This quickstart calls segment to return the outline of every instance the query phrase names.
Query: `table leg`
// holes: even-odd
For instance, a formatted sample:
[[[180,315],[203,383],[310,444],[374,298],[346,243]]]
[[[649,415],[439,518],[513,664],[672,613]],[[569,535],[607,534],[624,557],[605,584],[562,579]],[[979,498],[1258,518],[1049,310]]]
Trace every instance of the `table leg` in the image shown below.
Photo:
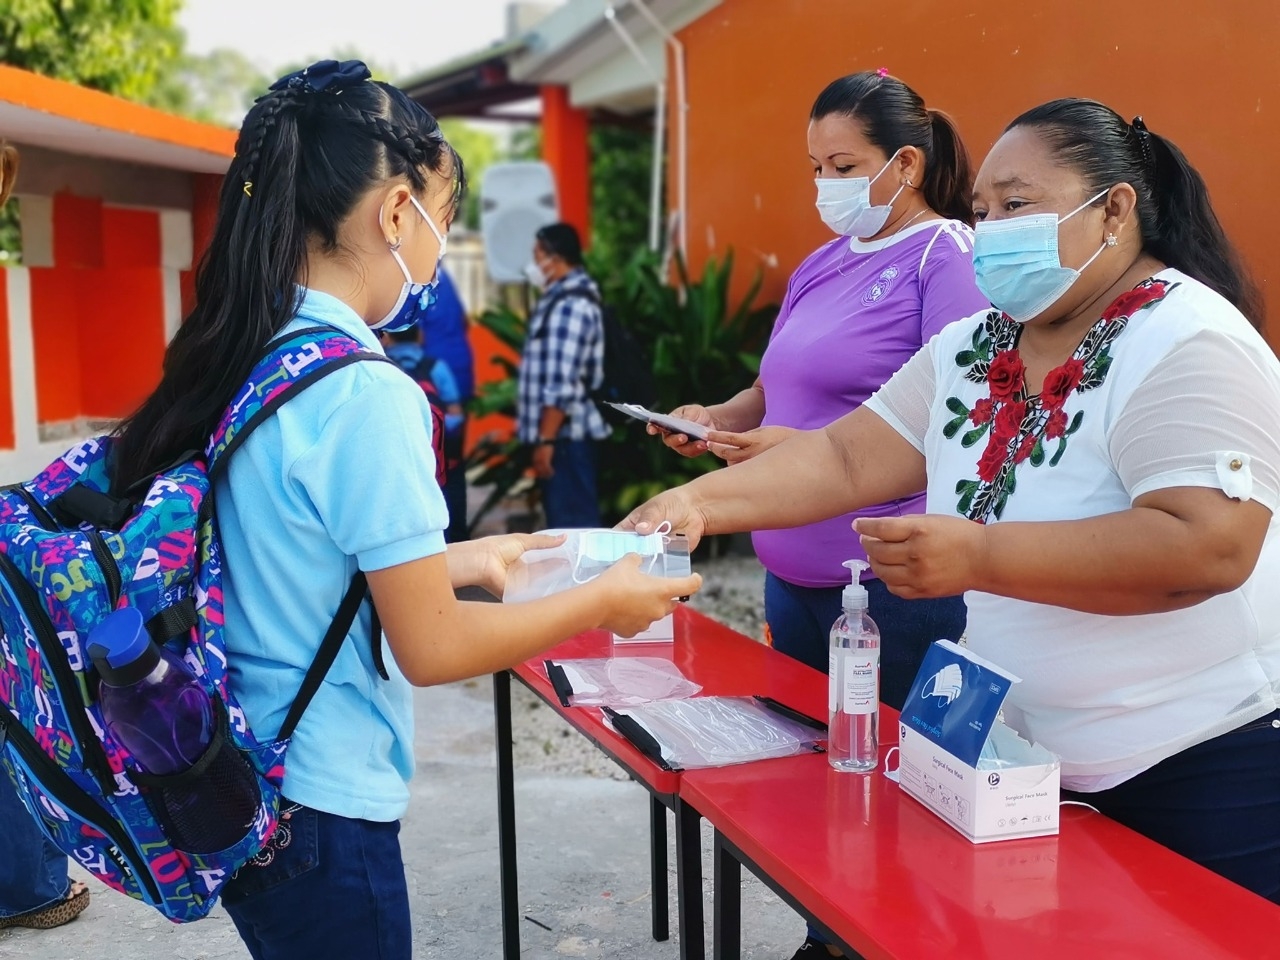
[[[669,937],[667,852],[667,808],[657,796],[651,794],[651,864],[652,934],[654,941],[666,941]]]
[[[723,843],[721,833],[716,829],[713,844],[713,960],[740,960],[741,923],[741,867],[739,862]]]
[[[493,684],[497,757],[500,880],[503,945],[503,960],[520,960],[520,939],[513,772],[510,683],[510,673],[504,670],[493,674]]]
[[[701,817],[697,810],[677,797],[675,804],[677,890],[681,960],[705,960],[705,949],[700,823]]]

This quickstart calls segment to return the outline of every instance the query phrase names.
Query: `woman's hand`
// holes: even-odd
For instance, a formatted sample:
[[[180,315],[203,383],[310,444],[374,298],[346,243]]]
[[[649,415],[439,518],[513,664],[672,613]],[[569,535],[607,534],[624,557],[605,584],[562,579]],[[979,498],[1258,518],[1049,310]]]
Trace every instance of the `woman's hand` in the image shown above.
[[[503,596],[508,568],[529,550],[555,548],[564,542],[564,536],[551,536],[539,534],[508,534],[448,545],[447,556],[450,579],[454,588],[465,586],[480,586],[495,597]]]
[[[658,495],[635,509],[617,525],[617,529],[632,530],[641,534],[651,534],[665,522],[670,524],[672,533],[684,534],[687,538],[690,550],[694,549],[706,531],[707,526],[706,519],[685,487],[678,487]]]
[[[664,444],[685,457],[696,457],[707,451],[709,445],[704,441],[693,439],[684,434],[670,433],[653,424],[647,424],[646,431],[651,435],[661,435]],[[695,404],[689,404],[677,408],[670,413],[671,416],[687,420],[704,425],[711,430],[717,430],[717,424],[706,407]]]
[[[798,429],[779,426],[767,426],[739,433],[714,430],[708,434],[708,447],[711,453],[731,464],[751,459],[787,439],[802,432]]]
[[[690,596],[701,588],[702,578],[697,574],[682,578],[656,577],[639,572],[642,559],[638,554],[629,554],[614,564],[604,574],[581,589],[595,591],[601,595],[605,614],[600,626],[621,637],[631,637],[642,632],[674,610],[678,598]]]
[[[952,596],[977,587],[981,580],[981,570],[987,559],[987,527],[960,517],[927,514],[902,517],[860,518],[852,524],[870,561],[872,570],[895,595],[908,599],[934,598]]]

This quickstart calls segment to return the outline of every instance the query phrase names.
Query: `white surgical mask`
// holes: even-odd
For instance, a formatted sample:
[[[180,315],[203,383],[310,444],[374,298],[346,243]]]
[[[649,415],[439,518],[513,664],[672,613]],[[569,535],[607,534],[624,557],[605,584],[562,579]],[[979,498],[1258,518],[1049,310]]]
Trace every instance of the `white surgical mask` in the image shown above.
[[[534,261],[530,261],[523,269],[525,279],[532,285],[539,288],[546,286],[546,278],[544,273],[540,266]]]
[[[1038,316],[1060,299],[1094,260],[1110,245],[1107,241],[1078,269],[1062,266],[1058,249],[1059,228],[1061,224],[1106,195],[1109,187],[1061,218],[1052,213],[1021,216],[998,221],[980,221],[975,228],[973,262],[978,289],[996,307],[1016,322],[1024,323]]]
[[[900,151],[896,151],[874,177],[828,178],[817,178],[817,208],[824,223],[839,235],[853,238],[873,236],[881,231],[891,215],[893,205],[907,184],[903,183],[887,205],[872,206],[870,200],[870,187],[894,161]]]

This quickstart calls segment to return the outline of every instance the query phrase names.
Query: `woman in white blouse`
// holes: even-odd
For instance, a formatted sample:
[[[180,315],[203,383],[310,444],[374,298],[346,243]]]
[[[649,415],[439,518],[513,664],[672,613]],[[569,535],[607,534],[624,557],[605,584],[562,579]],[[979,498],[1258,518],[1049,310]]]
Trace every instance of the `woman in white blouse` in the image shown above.
[[[750,461],[658,496],[627,521],[642,531],[664,518],[691,536],[810,523],[927,487],[926,515],[857,521],[876,574],[898,594],[911,598],[967,593],[969,648],[1021,676],[1004,709],[1011,726],[1061,756],[1063,784],[1105,813],[1270,899],[1280,902],[1280,540],[1273,518],[1280,495],[1280,364],[1257,330],[1261,305],[1209,203],[1204,182],[1173,143],[1091,100],[1059,100],[1033,109],[1011,123],[976,177],[974,266],[979,286],[997,309],[949,325],[862,408],[821,430],[803,433]]]

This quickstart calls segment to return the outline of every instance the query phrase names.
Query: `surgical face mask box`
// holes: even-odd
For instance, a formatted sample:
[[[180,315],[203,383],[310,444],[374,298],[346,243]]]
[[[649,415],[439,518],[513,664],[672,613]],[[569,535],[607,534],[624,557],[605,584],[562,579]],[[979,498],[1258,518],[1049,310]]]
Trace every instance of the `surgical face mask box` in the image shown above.
[[[1060,760],[1039,745],[1029,744],[998,719],[1000,707],[1017,677],[945,639],[931,646],[900,714],[899,733],[900,762],[899,778],[902,788],[975,844],[999,840],[1057,835],[1059,821]]]
[[[544,531],[551,535],[564,535],[564,543],[554,548],[529,551],[509,567],[503,602],[524,602],[550,596],[594,580],[627,554],[635,553],[641,556],[640,570],[654,576],[684,578],[691,574],[691,561],[688,540],[683,536],[661,531],[646,535],[626,531],[584,528]],[[633,643],[671,642],[674,638],[674,619],[669,615],[652,624],[646,631],[631,638],[613,637],[616,643]]]

